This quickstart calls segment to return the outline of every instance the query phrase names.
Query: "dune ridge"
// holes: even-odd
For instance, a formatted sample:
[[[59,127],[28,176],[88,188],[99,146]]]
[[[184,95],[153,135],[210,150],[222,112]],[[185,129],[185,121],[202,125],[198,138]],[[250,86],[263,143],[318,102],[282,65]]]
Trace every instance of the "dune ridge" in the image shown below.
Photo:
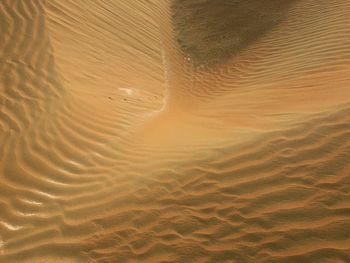
[[[194,56],[185,53],[178,42],[179,33],[174,21],[173,6],[178,4],[192,12],[192,6],[181,5],[183,1],[141,1],[101,0],[97,1],[49,0],[22,1],[4,0],[0,2],[0,165],[0,262],[331,262],[350,262],[350,236],[347,230],[350,224],[349,196],[350,146],[350,33],[348,29],[350,4],[341,0],[322,1],[310,0],[297,0],[283,13],[283,17],[238,52],[219,63],[198,65]],[[190,30],[201,34],[201,23]],[[203,39],[186,39],[196,45]],[[205,11],[207,1],[197,1]],[[199,60],[211,59],[206,52]],[[256,0],[248,3],[255,8]]]

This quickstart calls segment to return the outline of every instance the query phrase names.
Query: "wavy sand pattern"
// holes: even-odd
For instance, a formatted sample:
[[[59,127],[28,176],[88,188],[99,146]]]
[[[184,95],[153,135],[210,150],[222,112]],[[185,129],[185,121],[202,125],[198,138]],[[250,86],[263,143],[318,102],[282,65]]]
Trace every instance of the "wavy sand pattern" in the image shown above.
[[[0,262],[302,262],[350,262],[350,79],[350,2],[343,0],[270,0],[266,1],[182,0],[86,0],[1,0],[0,8]]]

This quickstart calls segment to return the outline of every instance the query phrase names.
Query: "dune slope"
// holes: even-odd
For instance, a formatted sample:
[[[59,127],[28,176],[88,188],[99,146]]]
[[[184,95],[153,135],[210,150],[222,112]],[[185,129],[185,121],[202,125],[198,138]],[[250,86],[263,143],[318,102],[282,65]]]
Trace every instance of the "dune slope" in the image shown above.
[[[350,262],[350,256],[350,77],[350,9],[350,3],[343,0],[324,0],[266,1],[266,6],[255,0],[233,2],[228,6],[227,1],[95,0],[82,1],[44,0],[23,1],[1,0],[0,8],[0,262]]]

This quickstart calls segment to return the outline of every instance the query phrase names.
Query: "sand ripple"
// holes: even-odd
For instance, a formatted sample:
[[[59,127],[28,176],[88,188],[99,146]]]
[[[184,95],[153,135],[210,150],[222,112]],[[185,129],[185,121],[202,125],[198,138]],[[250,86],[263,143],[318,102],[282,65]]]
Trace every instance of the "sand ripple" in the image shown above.
[[[2,0],[0,4],[0,206],[0,262],[350,262],[350,88],[350,31],[349,2],[340,0],[309,0],[289,1],[288,7],[267,12],[263,9],[263,29],[247,41],[221,44],[206,36],[236,38],[245,32],[256,33],[251,16],[246,18],[251,28],[232,35],[227,31],[209,27],[203,36],[203,19],[214,19],[208,25],[214,24],[219,15],[193,17],[192,0],[183,5],[183,1],[111,1],[36,0],[26,1]],[[245,5],[237,1],[240,12],[236,17],[244,24],[244,12],[260,10],[256,1],[251,0]],[[193,54],[178,43],[182,43],[209,48]],[[207,1],[196,1],[196,6],[203,9],[216,7]],[[217,48],[225,49],[223,58],[214,52]],[[196,23],[187,28],[186,19],[195,19]],[[174,7],[184,7],[184,13],[174,12]],[[191,30],[181,35],[181,26]],[[212,1],[218,5],[223,1]]]

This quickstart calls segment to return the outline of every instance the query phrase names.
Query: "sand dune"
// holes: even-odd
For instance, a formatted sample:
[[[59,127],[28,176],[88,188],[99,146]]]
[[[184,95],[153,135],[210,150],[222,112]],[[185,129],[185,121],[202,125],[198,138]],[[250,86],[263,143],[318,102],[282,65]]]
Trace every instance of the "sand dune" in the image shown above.
[[[198,0],[151,1],[95,0],[82,1],[64,0],[1,0],[0,8],[0,262],[299,262],[350,262],[350,206],[350,30],[350,3],[343,0],[328,0],[248,1]]]

